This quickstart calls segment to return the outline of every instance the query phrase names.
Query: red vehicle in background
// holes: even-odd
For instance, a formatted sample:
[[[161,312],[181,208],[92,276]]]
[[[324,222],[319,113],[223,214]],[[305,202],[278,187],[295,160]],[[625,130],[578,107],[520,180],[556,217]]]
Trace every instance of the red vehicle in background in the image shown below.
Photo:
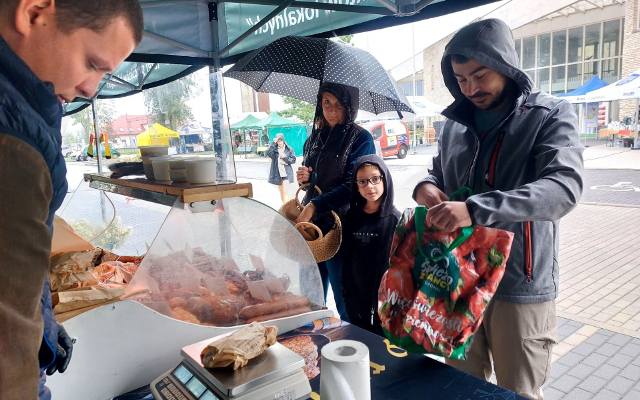
[[[406,158],[410,145],[410,137],[408,127],[400,120],[378,120],[360,124],[371,133],[376,143],[376,148],[380,147],[381,157],[387,157],[396,156],[400,159]]]

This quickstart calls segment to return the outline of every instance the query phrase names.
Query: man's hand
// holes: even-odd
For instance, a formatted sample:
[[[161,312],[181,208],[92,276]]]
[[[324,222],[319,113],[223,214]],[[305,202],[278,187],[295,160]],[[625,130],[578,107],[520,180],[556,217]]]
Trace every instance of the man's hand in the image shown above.
[[[451,232],[459,228],[472,225],[472,221],[466,204],[465,202],[445,201],[430,208],[429,208],[426,219],[426,226],[432,226],[446,232]]]
[[[309,182],[310,176],[312,169],[313,168],[305,166],[301,166],[297,168],[296,174],[297,180],[299,185],[301,185]]]
[[[435,185],[430,183],[422,183],[416,191],[416,197],[415,199],[418,204],[427,206],[430,209],[435,206],[443,202],[448,201],[448,196],[443,192]]]
[[[303,222],[310,222],[313,217],[315,213],[315,205],[311,202],[304,207],[304,208],[296,220],[296,223]]]
[[[57,371],[63,374],[66,370],[70,361],[72,353],[74,341],[69,337],[66,331],[62,325],[58,325],[58,340],[56,346],[56,356],[55,361],[46,371],[46,375],[53,375]]]

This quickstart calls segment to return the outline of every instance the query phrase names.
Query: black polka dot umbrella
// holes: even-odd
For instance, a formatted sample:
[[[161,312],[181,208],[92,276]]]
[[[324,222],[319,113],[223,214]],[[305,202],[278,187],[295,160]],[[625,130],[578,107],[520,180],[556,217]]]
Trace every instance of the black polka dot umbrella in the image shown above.
[[[413,112],[407,100],[398,90],[394,81],[383,67],[372,55],[361,49],[326,39],[306,37],[289,36],[277,40],[249,54],[241,59],[223,75],[242,81],[258,91],[278,94],[292,97],[315,104],[320,83],[325,82],[336,83],[355,87],[359,89],[360,97],[359,109],[378,114],[391,111],[402,112]]]

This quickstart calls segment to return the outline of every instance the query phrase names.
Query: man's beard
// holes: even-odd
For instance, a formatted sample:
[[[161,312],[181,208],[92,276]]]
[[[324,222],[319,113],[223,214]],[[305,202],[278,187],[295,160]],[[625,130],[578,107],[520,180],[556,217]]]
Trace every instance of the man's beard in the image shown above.
[[[494,110],[498,108],[506,102],[510,102],[514,100],[518,95],[519,90],[516,84],[512,81],[508,79],[507,83],[500,94],[497,97],[485,110]]]

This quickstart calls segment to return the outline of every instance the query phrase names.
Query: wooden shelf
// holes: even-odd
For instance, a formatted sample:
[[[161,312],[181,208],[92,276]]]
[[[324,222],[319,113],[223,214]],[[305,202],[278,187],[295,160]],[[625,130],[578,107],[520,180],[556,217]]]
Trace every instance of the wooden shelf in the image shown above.
[[[84,174],[84,180],[88,182],[92,188],[103,190],[168,205],[172,205],[177,197],[184,203],[207,201],[216,200],[233,197],[252,197],[252,187],[251,183],[224,183],[212,185],[193,185],[186,183],[177,183],[169,185],[150,181],[144,178],[122,179],[112,179],[106,175],[92,174]]]

